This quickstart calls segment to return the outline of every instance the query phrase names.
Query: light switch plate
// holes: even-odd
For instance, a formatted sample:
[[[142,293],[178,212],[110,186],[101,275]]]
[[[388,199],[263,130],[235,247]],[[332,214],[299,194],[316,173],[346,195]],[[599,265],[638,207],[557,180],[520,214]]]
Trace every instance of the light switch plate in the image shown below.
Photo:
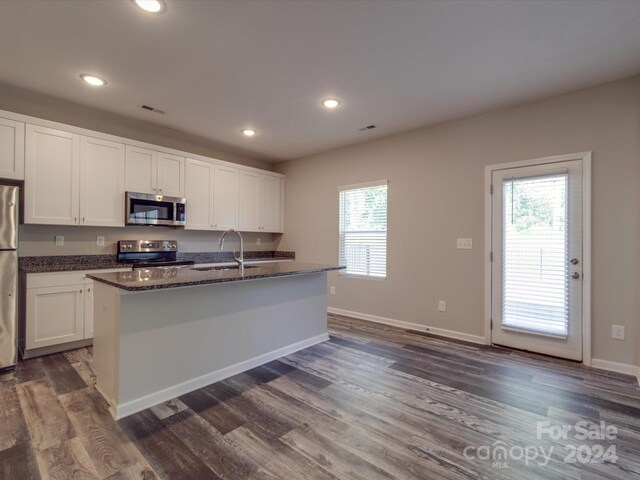
[[[472,249],[472,238],[457,238],[457,248],[460,249]]]
[[[330,289],[330,293],[331,295],[335,295],[336,291],[335,286],[331,286]]]
[[[55,235],[55,246],[63,246],[64,244],[64,236]]]
[[[260,246],[261,244],[261,238],[257,238],[256,243],[257,246]]]
[[[96,245],[99,246],[104,246],[105,244],[105,237],[103,236],[97,236],[96,241]]]
[[[625,338],[625,327],[620,325],[612,325],[612,338],[615,339],[624,340]]]
[[[442,300],[440,300],[438,304],[438,311],[442,312],[446,312],[446,301]]]

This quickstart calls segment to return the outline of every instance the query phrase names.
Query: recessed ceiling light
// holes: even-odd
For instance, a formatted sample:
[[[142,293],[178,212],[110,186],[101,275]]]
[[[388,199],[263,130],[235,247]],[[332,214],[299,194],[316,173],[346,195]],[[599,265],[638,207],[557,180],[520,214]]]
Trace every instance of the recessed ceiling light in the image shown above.
[[[159,13],[164,11],[165,7],[164,3],[160,0],[134,0],[134,3],[139,7],[147,12],[152,13]]]
[[[243,129],[242,132],[245,136],[251,137],[255,135],[256,135],[257,132],[255,130],[251,129]]]
[[[337,107],[340,105],[340,101],[336,99],[330,98],[322,101],[322,105],[327,108],[332,109]]]
[[[106,85],[107,82],[101,78],[91,74],[81,74],[80,77],[81,78],[87,83],[93,86],[102,86]]]

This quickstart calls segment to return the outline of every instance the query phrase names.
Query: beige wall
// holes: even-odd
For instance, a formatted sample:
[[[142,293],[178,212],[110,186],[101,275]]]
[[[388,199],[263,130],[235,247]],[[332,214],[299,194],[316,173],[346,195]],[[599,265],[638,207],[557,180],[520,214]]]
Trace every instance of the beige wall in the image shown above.
[[[19,253],[20,257],[44,255],[73,255],[116,254],[116,240],[137,239],[163,239],[178,240],[180,252],[211,252],[219,250],[218,243],[221,232],[193,231],[188,231],[166,227],[129,227],[121,228],[58,226],[34,225],[21,225],[19,231]],[[243,233],[246,251],[255,251],[276,250],[281,237],[281,234],[255,233]],[[235,237],[228,237],[225,241],[225,252],[238,248],[238,243]],[[65,246],[57,247],[54,241],[57,234],[65,237]],[[105,236],[105,247],[96,246],[96,239],[98,235]],[[256,245],[259,238],[262,245]]]
[[[336,263],[338,247],[337,217],[338,207],[337,186],[389,178],[388,277],[385,281],[361,280],[330,275],[329,283],[336,286],[336,295],[329,298],[333,307],[482,336],[484,299],[484,169],[485,165],[593,150],[593,358],[635,365],[640,355],[638,348],[640,307],[638,291],[640,272],[640,77],[629,79],[345,148],[278,165],[281,172],[286,174],[285,233],[280,248],[295,250],[300,261]],[[626,325],[627,333],[625,341],[611,339],[611,324]],[[473,237],[472,251],[456,250],[456,237]],[[437,300],[447,300],[447,313],[437,312]]]
[[[227,145],[217,144],[216,142],[149,122],[137,120],[106,112],[4,84],[0,84],[0,109],[87,129],[174,149],[262,169],[273,171],[273,164],[257,160],[244,152],[237,151]],[[160,115],[149,112],[149,115],[161,121]]]

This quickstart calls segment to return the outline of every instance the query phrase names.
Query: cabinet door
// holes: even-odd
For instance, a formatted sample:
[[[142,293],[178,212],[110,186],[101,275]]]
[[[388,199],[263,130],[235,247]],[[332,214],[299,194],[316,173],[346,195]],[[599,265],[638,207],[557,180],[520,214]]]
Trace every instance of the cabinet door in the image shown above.
[[[77,225],[79,221],[79,200],[80,142],[78,134],[28,124],[26,128],[25,161],[25,223],[68,225]]]
[[[84,285],[76,285],[27,289],[26,308],[26,348],[31,349],[60,344],[84,339],[84,302],[83,293]]]
[[[259,231],[261,226],[260,217],[260,192],[259,194],[261,176],[256,173],[241,170],[239,173],[239,192],[238,196],[239,200],[238,205],[239,210],[238,215],[238,229],[241,231]]]
[[[82,225],[106,226],[124,226],[125,158],[125,149],[123,144],[82,136],[81,140],[80,159],[80,221]]]
[[[83,294],[84,298],[84,334],[83,338],[88,339],[93,337],[93,290],[94,282],[90,279],[86,279],[85,281]]]
[[[262,214],[261,230],[267,232],[282,232],[282,181],[279,177],[262,176],[261,200]]]
[[[213,230],[213,205],[214,165],[190,159],[186,159],[186,169],[185,192],[187,200],[186,207],[186,224],[185,229],[192,230]]]
[[[185,158],[164,153],[158,153],[157,168],[157,193],[164,195],[176,197],[185,197]]]
[[[156,184],[157,178],[157,152],[142,148],[126,145],[126,190],[131,192],[152,194],[156,193],[157,188]]]
[[[25,127],[24,123],[2,118],[0,118],[0,178],[15,179],[24,180],[24,149]]]
[[[221,230],[234,229],[238,227],[238,170],[230,167],[216,166],[214,178],[214,230]]]

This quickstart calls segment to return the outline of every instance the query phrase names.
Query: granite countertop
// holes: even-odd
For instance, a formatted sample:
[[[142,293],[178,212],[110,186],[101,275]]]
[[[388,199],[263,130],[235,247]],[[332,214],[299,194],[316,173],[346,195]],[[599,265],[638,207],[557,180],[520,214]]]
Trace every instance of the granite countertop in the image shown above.
[[[117,262],[117,255],[65,255],[61,256],[45,256],[19,257],[20,270],[24,273],[42,273],[126,268],[131,268],[133,264]],[[177,257],[181,260],[193,260],[196,264],[219,263],[233,262],[233,252],[179,252]],[[245,252],[245,261],[249,262],[287,260],[295,259],[295,252],[263,251]]]
[[[197,270],[198,266],[178,268],[174,267],[164,268],[156,268],[148,270],[140,269],[128,272],[98,273],[86,275],[91,279],[128,291],[142,291],[193,286],[276,277],[317,273],[346,268],[340,266],[290,262],[280,262],[249,266],[245,266],[244,274],[240,274],[238,268],[212,268]]]

